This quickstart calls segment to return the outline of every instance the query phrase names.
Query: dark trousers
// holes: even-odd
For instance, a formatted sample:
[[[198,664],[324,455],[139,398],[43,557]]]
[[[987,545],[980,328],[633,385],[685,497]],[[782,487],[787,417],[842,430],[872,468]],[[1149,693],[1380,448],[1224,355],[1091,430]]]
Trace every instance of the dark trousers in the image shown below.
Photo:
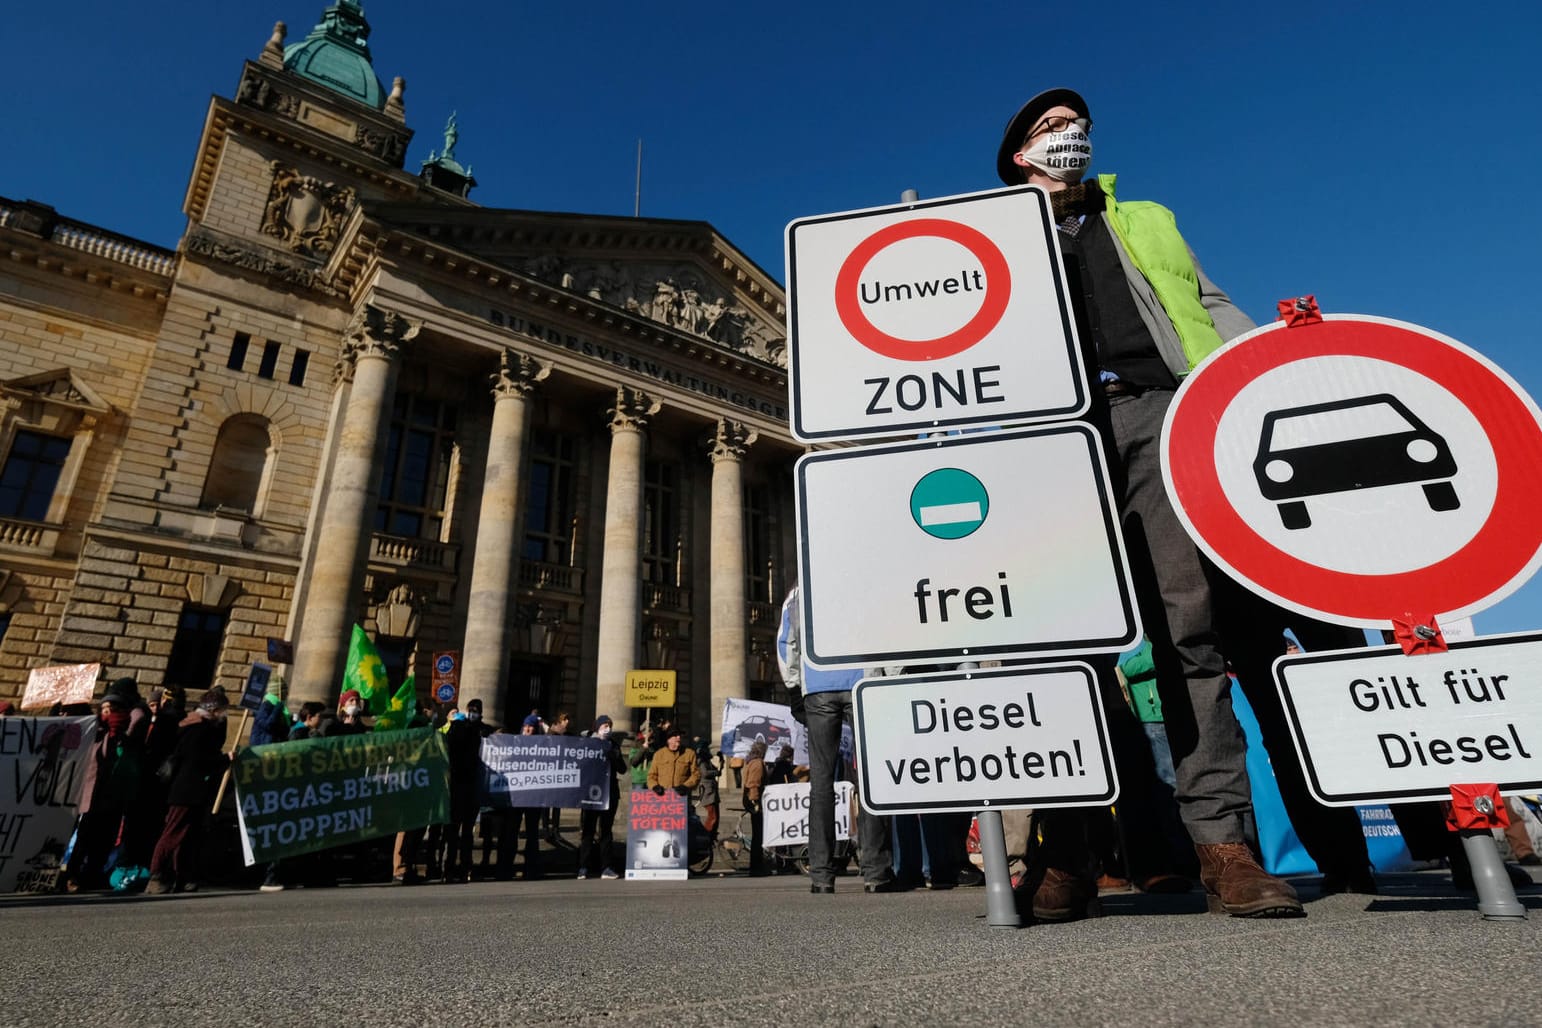
[[[749,873],[758,874],[765,872],[765,857],[763,844],[764,836],[764,819],[763,810],[758,804],[750,811],[751,837]]]
[[[539,808],[515,808],[498,812],[497,854],[496,877],[502,880],[512,880],[514,859],[519,837],[520,824],[524,824],[525,858],[525,876],[527,880],[540,876],[539,845],[540,822],[543,811]]]
[[[1301,843],[1323,874],[1364,875],[1371,865],[1359,816],[1354,808],[1324,806],[1311,797],[1273,677],[1272,662],[1285,651],[1284,629],[1290,628],[1306,651],[1364,647],[1366,641],[1360,629],[1331,625],[1283,610],[1230,581],[1217,584],[1223,643],[1242,690],[1254,712],[1287,815]]]
[[[617,810],[616,796],[613,790],[611,806],[605,810],[584,809],[581,813],[581,830],[578,863],[579,870],[594,872],[609,868],[613,859],[613,826]]]
[[[468,876],[471,868],[473,848],[473,832],[475,824],[475,817],[453,822],[445,829],[446,848],[444,864],[444,874],[447,879]]]
[[[197,881],[199,851],[203,826],[202,810],[187,806],[171,805],[167,810],[165,826],[154,850],[150,868],[152,877],[166,883],[188,884]]]
[[[834,786],[841,761],[839,749],[842,725],[852,723],[852,700],[850,691],[810,692],[805,699],[810,760],[809,873],[812,884],[833,885],[836,872],[833,858],[835,838],[834,805]],[[890,832],[887,819],[858,811],[857,824],[862,874],[867,883],[878,883],[892,879]]]

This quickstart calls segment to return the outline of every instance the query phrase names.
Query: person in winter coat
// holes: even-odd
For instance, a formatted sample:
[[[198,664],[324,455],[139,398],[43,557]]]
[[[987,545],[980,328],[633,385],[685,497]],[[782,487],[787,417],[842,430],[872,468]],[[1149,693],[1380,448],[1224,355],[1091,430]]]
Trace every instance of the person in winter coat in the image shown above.
[[[605,759],[611,780],[609,804],[605,810],[583,809],[581,813],[581,827],[577,879],[587,879],[596,868],[601,878],[614,880],[620,876],[611,866],[613,850],[613,826],[619,801],[620,777],[626,770],[626,761],[622,756],[618,744],[612,737],[613,722],[609,716],[602,714],[594,721],[592,737],[606,743]]]
[[[473,846],[473,831],[480,808],[480,795],[482,780],[481,742],[488,732],[481,719],[482,703],[478,698],[468,702],[466,716],[453,711],[445,733],[450,775],[450,823],[446,836],[447,851],[444,862],[444,881],[449,882],[469,881]]]
[[[149,710],[139,696],[134,678],[115,679],[100,704],[97,740],[85,771],[78,809],[81,817],[76,842],[71,856],[68,886],[71,890],[104,888],[106,884],[106,862],[118,845],[125,818],[137,813],[140,783],[143,772],[144,749],[150,723]]]
[[[147,894],[157,894],[175,891],[195,891],[198,885],[198,862],[204,822],[229,759],[225,753],[227,697],[222,687],[216,686],[206,691],[197,708],[181,722],[176,745],[171,756],[174,769],[167,795],[168,807],[165,826],[152,857]]]
[[[265,745],[287,741],[290,735],[290,720],[283,699],[284,680],[280,677],[271,678],[264,698],[253,718],[249,741],[250,746]]]
[[[758,739],[750,748],[743,772],[743,797],[746,810],[750,813],[751,829],[751,842],[749,875],[759,877],[767,874],[763,849],[763,792],[766,776],[765,756],[767,751],[766,742]]]
[[[677,726],[672,725],[664,729],[665,747],[656,752],[649,769],[647,784],[656,794],[663,795],[666,789],[671,789],[684,796],[689,796],[701,780],[701,771],[694,751],[682,746],[682,730]]]

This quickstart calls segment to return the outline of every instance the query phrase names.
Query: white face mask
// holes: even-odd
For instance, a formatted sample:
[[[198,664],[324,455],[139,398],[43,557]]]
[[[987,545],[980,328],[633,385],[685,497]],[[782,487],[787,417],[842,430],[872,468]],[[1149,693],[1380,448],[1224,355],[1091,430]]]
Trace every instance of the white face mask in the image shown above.
[[[360,709],[359,705],[352,703],[345,706],[344,711],[345,715],[352,717],[358,715]]]
[[[597,732],[598,737],[602,739],[608,738],[610,735],[612,730],[612,726],[608,724],[600,726]]]
[[[1088,134],[1078,125],[1072,124],[1064,132],[1043,134],[1018,152],[1035,169],[1058,181],[1073,183],[1080,181],[1091,162],[1092,148]]]
[[[480,721],[482,717],[482,713],[475,711],[471,711],[466,714],[467,719],[474,721]]]

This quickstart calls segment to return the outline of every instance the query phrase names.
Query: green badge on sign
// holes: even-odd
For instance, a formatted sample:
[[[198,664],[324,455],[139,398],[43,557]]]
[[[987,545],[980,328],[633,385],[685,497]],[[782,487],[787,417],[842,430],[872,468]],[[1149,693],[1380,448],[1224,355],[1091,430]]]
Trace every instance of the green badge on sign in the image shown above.
[[[943,468],[931,472],[921,478],[913,488],[910,499],[911,514],[918,527],[935,538],[951,540],[967,537],[983,524],[989,510],[989,497],[983,483],[970,473],[956,468]]]

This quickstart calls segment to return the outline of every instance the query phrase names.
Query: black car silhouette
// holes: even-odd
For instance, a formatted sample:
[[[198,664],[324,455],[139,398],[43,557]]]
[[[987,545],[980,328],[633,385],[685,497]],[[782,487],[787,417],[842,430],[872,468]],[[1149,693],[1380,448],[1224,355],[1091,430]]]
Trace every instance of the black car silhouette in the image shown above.
[[[1458,510],[1460,503],[1450,480],[1458,470],[1445,439],[1427,426],[1398,399],[1386,393],[1268,412],[1264,419],[1254,471],[1262,496],[1278,503],[1280,516],[1285,529],[1304,529],[1312,524],[1304,500],[1313,496],[1369,488],[1420,483],[1432,511]]]
[[[734,743],[734,756],[742,756],[741,747],[746,753],[749,746],[758,741],[766,742],[768,748],[768,759],[774,759],[777,749],[777,743],[785,741],[791,743],[791,728],[777,718],[756,715],[745,719],[736,727]]]

